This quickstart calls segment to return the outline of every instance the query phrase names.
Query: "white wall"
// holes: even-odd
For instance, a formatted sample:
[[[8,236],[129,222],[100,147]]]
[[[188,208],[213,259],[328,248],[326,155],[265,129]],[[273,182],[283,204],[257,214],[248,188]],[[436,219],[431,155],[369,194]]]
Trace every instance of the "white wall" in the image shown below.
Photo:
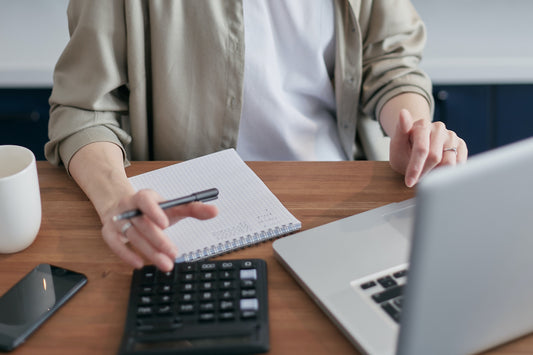
[[[51,86],[53,69],[58,58],[68,40],[68,31],[66,15],[68,0],[0,0],[0,87],[32,87]]]
[[[422,65],[427,71],[436,83],[533,83],[533,0],[411,0],[424,20],[428,30],[428,41]],[[67,0],[0,0],[0,87],[51,86],[53,67],[68,39],[66,15]]]
[[[533,83],[533,0],[411,0],[426,24],[428,32],[428,40],[422,65],[434,80],[439,83]]]

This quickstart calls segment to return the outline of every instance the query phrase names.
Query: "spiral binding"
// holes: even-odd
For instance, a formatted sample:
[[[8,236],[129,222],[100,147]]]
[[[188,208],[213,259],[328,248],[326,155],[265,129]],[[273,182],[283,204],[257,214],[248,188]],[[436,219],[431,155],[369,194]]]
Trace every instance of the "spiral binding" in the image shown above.
[[[187,253],[182,254],[178,259],[188,262],[196,261],[224,254],[266,241],[267,240],[294,232],[301,228],[301,224],[288,223],[290,224],[275,227],[274,229],[270,228],[266,231],[262,231],[251,235],[244,236],[213,245]]]

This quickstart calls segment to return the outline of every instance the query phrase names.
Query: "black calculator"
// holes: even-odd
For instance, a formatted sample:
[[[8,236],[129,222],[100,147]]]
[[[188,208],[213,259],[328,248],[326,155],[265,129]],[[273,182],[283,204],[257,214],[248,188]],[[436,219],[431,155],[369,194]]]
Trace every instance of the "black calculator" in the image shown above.
[[[261,353],[269,351],[269,336],[267,274],[266,261],[259,259],[241,259],[237,260],[198,261],[187,263],[177,263],[172,272],[162,272],[153,266],[146,266],[139,270],[135,270],[132,277],[126,323],[119,354],[246,354]]]

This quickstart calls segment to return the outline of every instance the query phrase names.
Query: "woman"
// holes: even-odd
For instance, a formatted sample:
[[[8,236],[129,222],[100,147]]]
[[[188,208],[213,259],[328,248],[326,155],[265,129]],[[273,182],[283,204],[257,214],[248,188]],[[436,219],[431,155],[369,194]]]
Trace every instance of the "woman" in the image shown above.
[[[213,206],[198,203],[162,211],[157,203],[161,199],[155,191],[134,192],[123,169],[129,160],[184,160],[234,146],[245,160],[334,160],[355,159],[363,154],[357,143],[357,122],[364,115],[379,120],[385,133],[391,137],[390,162],[394,169],[405,175],[405,184],[411,187],[428,171],[437,166],[464,162],[467,157],[466,143],[441,123],[431,123],[433,106],[430,80],[418,66],[425,41],[425,27],[409,0],[339,0],[143,1],[94,1],[72,0],[68,9],[70,40],[55,68],[49,133],[50,139],[45,148],[47,159],[55,164],[63,164],[94,204],[103,225],[102,234],[111,249],[136,269],[142,266],[145,258],[163,270],[171,270],[177,251],[162,230],[184,217],[213,218],[217,212]],[[128,222],[113,222],[112,216],[132,208],[140,208],[145,214]],[[124,244],[125,238],[137,251]]]

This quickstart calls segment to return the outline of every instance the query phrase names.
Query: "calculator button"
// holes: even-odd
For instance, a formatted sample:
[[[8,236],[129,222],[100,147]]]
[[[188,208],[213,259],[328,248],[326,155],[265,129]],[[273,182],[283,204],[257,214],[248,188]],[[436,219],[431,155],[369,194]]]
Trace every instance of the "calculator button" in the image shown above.
[[[188,303],[184,304],[180,304],[178,307],[178,312],[183,314],[188,313],[192,313],[197,310],[196,309],[192,303]]]
[[[235,279],[235,272],[233,271],[222,271],[219,276],[221,280],[222,279],[225,280],[230,280]]]
[[[195,311],[195,307],[194,304],[180,304],[178,307],[179,314],[180,313],[184,314],[187,313],[192,313]]]
[[[257,312],[255,311],[242,311],[241,314],[241,318],[244,319],[252,319],[256,318],[257,314]]]
[[[203,322],[212,321],[216,320],[215,319],[215,317],[214,313],[201,313],[199,316],[199,320]]]
[[[257,270],[255,269],[244,269],[240,271],[240,279],[242,280],[249,279],[256,280],[257,278]]]
[[[155,268],[148,268],[142,275],[142,277],[141,284],[146,285],[152,285],[155,281]]]
[[[214,299],[214,294],[211,292],[204,292],[200,293],[200,299],[203,301],[208,301]]]
[[[163,304],[171,303],[172,301],[172,297],[169,295],[163,295],[159,297],[158,298],[158,303]]]
[[[194,285],[191,283],[186,283],[181,286],[181,291],[186,292],[190,292],[194,290]]]
[[[157,282],[163,284],[169,284],[173,283],[174,279],[174,273],[172,272],[167,272],[165,273],[158,273]]]
[[[219,298],[227,300],[227,299],[231,299],[235,298],[235,292],[231,291],[224,291],[219,294]]]
[[[226,261],[221,263],[220,268],[223,270],[233,270],[235,268],[235,264],[232,262],[228,262]]]
[[[185,282],[191,282],[195,280],[195,275],[192,273],[184,273],[179,276],[180,281]]]
[[[167,284],[165,285],[159,285],[157,288],[157,292],[161,294],[169,294],[174,292],[174,288],[173,285]]]
[[[195,264],[193,263],[182,263],[178,264],[178,270],[182,272],[190,272],[195,271]]]
[[[179,298],[180,301],[184,302],[184,303],[193,301],[193,294],[189,293],[184,293],[186,294],[181,294]]]
[[[220,304],[220,310],[223,311],[233,310],[235,306],[234,302],[232,301],[221,301]]]
[[[164,306],[159,306],[156,310],[156,314],[159,315],[171,315],[172,311],[171,307],[168,305],[162,305]]]
[[[204,303],[200,304],[200,311],[203,312],[213,312],[215,309],[215,303],[211,302],[206,302],[208,303]]]
[[[200,270],[202,271],[206,271],[215,270],[216,268],[216,264],[214,263],[201,263],[200,266]]]
[[[219,314],[219,319],[222,320],[228,321],[229,320],[233,320],[235,318],[235,314],[232,312],[223,312]]]
[[[144,305],[149,305],[153,303],[153,298],[150,296],[141,296],[139,300],[139,304]]]
[[[246,260],[244,261],[242,261],[242,268],[249,268],[253,267],[253,265],[252,261]]]
[[[153,310],[152,307],[146,306],[142,306],[137,308],[137,316],[142,317],[150,316],[153,314]]]
[[[216,278],[216,275],[212,272],[204,272],[206,273],[202,273],[201,278],[201,280],[212,280]]]
[[[154,292],[154,287],[152,286],[144,286],[140,288],[139,293],[139,294],[143,295],[144,294],[150,294]]]
[[[256,290],[254,289],[245,289],[241,290],[241,297],[244,298],[251,298],[256,297]]]
[[[209,290],[213,290],[215,287],[213,283],[211,282],[205,282],[200,284],[200,290],[206,291]]]
[[[241,288],[254,288],[255,286],[255,280],[245,279],[247,280],[241,280]]]
[[[220,288],[223,289],[233,289],[235,288],[235,284],[234,281],[222,281],[220,284]]]
[[[240,307],[241,311],[246,311],[251,310],[256,311],[260,308],[259,307],[258,299],[254,298],[250,299],[241,299],[240,302]]]

